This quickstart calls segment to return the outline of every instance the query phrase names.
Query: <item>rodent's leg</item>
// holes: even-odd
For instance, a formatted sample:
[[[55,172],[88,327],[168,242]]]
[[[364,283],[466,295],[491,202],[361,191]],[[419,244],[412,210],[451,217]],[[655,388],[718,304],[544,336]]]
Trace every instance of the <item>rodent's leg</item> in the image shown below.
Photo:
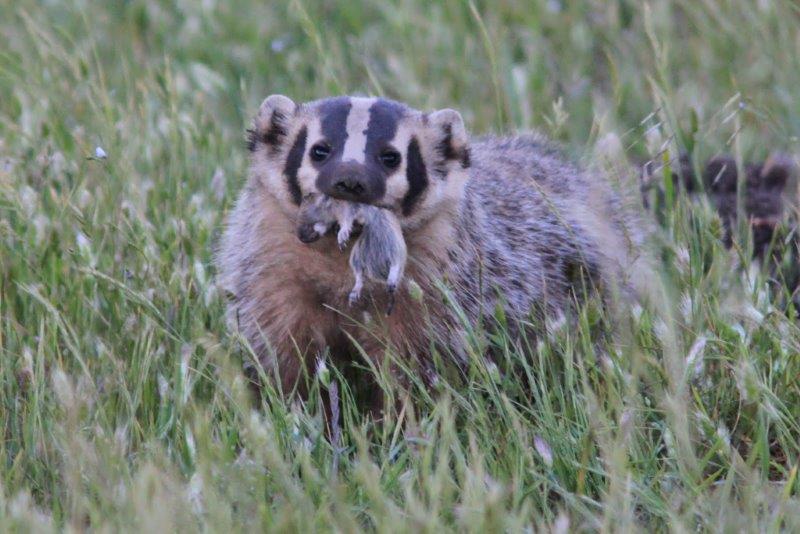
[[[396,290],[399,284],[402,273],[402,265],[398,264],[393,264],[390,268],[389,274],[387,278],[387,290],[393,294]]]
[[[339,223],[340,228],[337,235],[337,239],[340,249],[344,249],[346,246],[352,232],[353,224],[353,218],[348,216],[342,219]]]
[[[395,303],[396,299],[395,295],[402,275],[402,264],[393,264],[390,268],[389,274],[387,278],[387,283],[388,301],[386,314],[391,316]]]
[[[355,284],[352,289],[349,295],[349,303],[351,307],[356,304],[360,298],[363,287],[364,282],[363,275],[360,271],[355,271]]]

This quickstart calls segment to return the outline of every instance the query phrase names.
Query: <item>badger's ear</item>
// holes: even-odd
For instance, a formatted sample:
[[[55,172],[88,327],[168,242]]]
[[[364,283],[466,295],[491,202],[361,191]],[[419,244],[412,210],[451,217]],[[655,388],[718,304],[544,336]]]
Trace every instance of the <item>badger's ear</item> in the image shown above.
[[[797,170],[795,163],[788,155],[782,154],[772,154],[765,162],[761,170],[761,181],[763,185],[769,188],[778,189],[782,190]]]
[[[435,149],[440,157],[446,161],[458,161],[464,169],[470,166],[468,138],[461,115],[453,109],[442,109],[426,115],[426,121],[431,131]]]
[[[261,143],[265,144],[271,153],[278,152],[285,142],[290,128],[292,119],[297,109],[296,104],[289,98],[283,95],[276,94],[268,97],[262,102],[254,122],[254,128],[248,131],[248,148],[251,152],[256,150]]]

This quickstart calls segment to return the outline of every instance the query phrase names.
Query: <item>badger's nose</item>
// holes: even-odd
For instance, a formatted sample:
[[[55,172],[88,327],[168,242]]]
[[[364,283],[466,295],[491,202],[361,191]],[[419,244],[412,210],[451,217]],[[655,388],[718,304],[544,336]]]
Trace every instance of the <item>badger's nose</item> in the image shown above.
[[[316,181],[316,186],[321,193],[340,200],[366,204],[371,204],[382,198],[385,193],[385,178],[377,171],[364,163],[353,160],[338,162],[332,162],[321,169]]]
[[[360,202],[366,201],[369,194],[369,189],[367,181],[367,174],[363,166],[355,162],[346,162],[341,164],[337,170],[329,195],[339,199]]]
[[[362,195],[365,189],[364,184],[356,177],[348,176],[342,178],[334,184],[334,187],[340,194],[348,196],[358,196]]]

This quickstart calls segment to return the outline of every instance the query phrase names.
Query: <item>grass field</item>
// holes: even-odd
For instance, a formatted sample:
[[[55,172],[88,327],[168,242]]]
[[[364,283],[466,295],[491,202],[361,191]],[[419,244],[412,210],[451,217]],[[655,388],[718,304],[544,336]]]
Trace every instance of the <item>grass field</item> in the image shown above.
[[[800,329],[785,292],[767,285],[767,275],[749,264],[746,237],[730,252],[717,239],[720,224],[709,203],[668,196],[660,226],[659,247],[667,299],[654,309],[634,308],[616,340],[598,344],[590,336],[604,318],[596,306],[585,307],[575,328],[556,329],[523,352],[501,334],[474,333],[476,351],[492,343],[519,372],[503,372],[475,358],[467,376],[440,383],[436,391],[415,390],[404,410],[375,425],[345,397],[342,452],[333,451],[324,435],[317,384],[307,404],[285,402],[269,390],[259,402],[250,396],[241,368],[252,357],[240,340],[227,333],[211,260],[213,244],[246,172],[244,131],[263,96],[282,92],[300,101],[336,93],[384,94],[420,108],[457,107],[473,133],[538,128],[561,142],[572,156],[590,163],[597,154],[622,163],[613,135],[631,160],[690,150],[700,159],[726,151],[741,161],[763,158],[774,149],[800,155],[800,8],[790,0],[558,1],[371,0],[270,2],[205,0],[54,1],[0,0],[0,394],[0,530],[186,531],[315,530],[444,531],[800,530]]]

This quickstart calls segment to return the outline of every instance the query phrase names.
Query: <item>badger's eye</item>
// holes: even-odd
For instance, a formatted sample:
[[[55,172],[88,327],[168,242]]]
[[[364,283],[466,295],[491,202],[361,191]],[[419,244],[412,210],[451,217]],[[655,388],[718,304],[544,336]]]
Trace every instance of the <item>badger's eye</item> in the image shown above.
[[[330,146],[324,143],[317,143],[311,147],[310,152],[310,156],[312,160],[317,162],[321,162],[325,160],[330,156],[331,150]]]
[[[379,158],[382,164],[389,169],[393,169],[399,166],[401,159],[400,153],[393,149],[386,149],[380,154]]]

